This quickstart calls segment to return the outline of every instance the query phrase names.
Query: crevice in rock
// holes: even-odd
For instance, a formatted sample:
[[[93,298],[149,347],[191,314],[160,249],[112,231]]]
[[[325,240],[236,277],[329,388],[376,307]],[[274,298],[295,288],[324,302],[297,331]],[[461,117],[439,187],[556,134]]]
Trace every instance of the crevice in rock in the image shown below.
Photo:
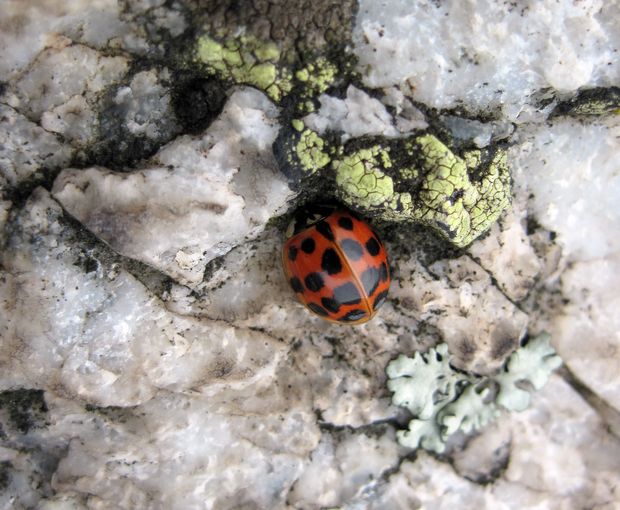
[[[616,439],[620,440],[620,412],[608,403],[594,392],[572,372],[568,366],[564,365],[556,372],[585,400],[585,401],[596,413],[600,417],[607,429]]]

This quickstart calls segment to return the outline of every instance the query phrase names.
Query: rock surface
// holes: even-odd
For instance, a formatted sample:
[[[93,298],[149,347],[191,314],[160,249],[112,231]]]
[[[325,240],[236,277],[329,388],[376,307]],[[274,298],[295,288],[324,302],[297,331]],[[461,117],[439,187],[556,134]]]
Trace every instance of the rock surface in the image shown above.
[[[620,509],[620,305],[619,136],[620,34],[618,2],[410,2],[252,1],[242,13],[235,2],[70,0],[66,2],[3,0],[0,35],[0,508],[83,509],[412,509],[416,508],[535,509]],[[427,228],[378,213],[370,218],[390,252],[393,282],[388,301],[372,322],[351,329],[319,320],[298,304],[281,271],[280,251],[289,217],[302,202],[338,196],[334,167],[292,181],[277,156],[277,140],[296,125],[306,131],[313,165],[371,146],[394,149],[406,138],[432,135],[463,161],[476,185],[476,164],[502,150],[511,173],[512,202],[496,224],[469,245],[456,246]],[[391,359],[447,343],[456,369],[494,375],[521,342],[546,330],[564,365],[521,413],[507,414],[474,435],[455,434],[442,456],[405,448],[396,439],[411,417],[391,403],[384,370]],[[395,195],[415,194],[421,178],[413,166],[390,174]],[[219,54],[196,60],[197,37],[214,37]]]

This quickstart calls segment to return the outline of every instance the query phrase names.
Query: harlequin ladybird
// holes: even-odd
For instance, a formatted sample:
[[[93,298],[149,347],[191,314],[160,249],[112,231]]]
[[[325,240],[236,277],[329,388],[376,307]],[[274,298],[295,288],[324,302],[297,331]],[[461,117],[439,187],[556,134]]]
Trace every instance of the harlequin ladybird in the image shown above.
[[[329,321],[350,324],[360,324],[369,321],[385,301],[390,284],[390,273],[386,250],[378,237],[367,224],[348,211],[329,206],[321,205],[303,209],[296,214],[288,229],[282,255],[285,275],[297,297],[312,312]]]

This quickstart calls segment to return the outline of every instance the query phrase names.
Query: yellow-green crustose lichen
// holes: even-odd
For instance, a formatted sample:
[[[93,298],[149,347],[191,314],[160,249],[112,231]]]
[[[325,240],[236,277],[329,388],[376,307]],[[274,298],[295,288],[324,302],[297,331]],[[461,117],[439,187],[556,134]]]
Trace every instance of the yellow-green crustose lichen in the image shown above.
[[[323,139],[315,132],[309,129],[304,129],[301,133],[301,137],[297,143],[295,151],[299,158],[299,163],[306,173],[311,174],[324,167],[330,163],[330,157],[325,151],[326,145]]]
[[[388,151],[377,145],[369,148],[360,150],[339,160],[335,160],[332,165],[335,172],[336,183],[340,198],[346,203],[354,208],[361,209],[367,212],[373,211],[382,218],[388,220],[401,220],[406,219],[411,215],[412,201],[410,193],[395,193],[393,179],[382,170],[393,167]]]
[[[393,166],[388,152],[378,146],[358,151],[333,163],[339,198],[352,207],[389,221],[406,220],[425,223],[434,228],[456,245],[461,247],[469,244],[489,227],[510,204],[510,176],[504,151],[498,151],[488,165],[482,165],[479,150],[468,154],[462,158],[456,155],[434,135],[424,135],[407,142],[407,151],[417,154],[417,167],[394,168],[388,172]],[[407,180],[418,175],[421,180],[419,187],[408,192],[397,192],[394,188],[394,176]],[[475,180],[471,175],[474,171],[478,176]]]
[[[510,204],[510,176],[506,161],[506,152],[499,151],[486,168],[477,168],[480,174],[478,180],[472,180],[466,162],[454,154],[440,141],[432,135],[426,135],[415,140],[421,153],[422,171],[425,176],[418,196],[414,214],[416,218],[426,222],[445,232],[451,241],[458,246],[466,246],[488,228]],[[471,165],[475,158],[468,158]]]
[[[293,74],[289,68],[281,62],[281,53],[276,43],[260,41],[253,37],[241,36],[220,42],[204,34],[198,40],[196,46],[196,60],[205,66],[207,71],[217,75],[223,79],[232,81],[236,84],[245,84],[253,86],[264,91],[275,101],[279,101],[290,92],[296,83],[301,85],[301,95],[307,98],[315,96],[325,91],[335,79],[337,74],[337,67],[324,57],[319,57]],[[298,103],[303,111],[312,111],[313,105],[311,101],[305,101]]]
[[[311,176],[328,166],[333,155],[333,148],[329,146],[327,142],[314,131],[305,127],[303,121],[296,119],[291,121],[292,129],[282,130],[278,142],[274,146],[274,153],[280,164],[282,170],[287,176],[293,186],[298,186]],[[282,136],[283,132],[287,134]]]
[[[601,88],[587,89],[582,91],[573,99],[560,103],[554,110],[551,115],[552,117],[560,115],[564,115],[580,117],[584,117],[608,115],[620,115],[620,87],[609,87],[607,88]]]
[[[399,142],[399,150],[406,154],[407,164],[395,163],[389,148],[376,143],[347,154],[340,144],[329,146],[319,134],[305,126],[302,120],[294,119],[273,148],[284,171],[295,185],[320,171],[332,171],[338,197],[352,208],[373,217],[391,221],[421,222],[433,227],[457,246],[466,246],[487,229],[508,205],[510,200],[510,177],[504,152],[499,150],[488,164],[483,163],[480,151],[467,153],[459,157],[433,135],[426,135]],[[205,34],[196,41],[195,58],[206,71],[237,84],[247,84],[262,90],[277,102],[293,91],[295,97],[294,112],[301,115],[314,109],[314,100],[334,83],[338,75],[338,67],[323,56],[319,56],[295,71],[286,65],[277,44],[246,36],[219,41]]]
[[[292,89],[292,75],[287,69],[279,67],[280,52],[276,44],[269,42],[265,43],[250,37],[241,37],[219,42],[206,35],[199,38],[196,47],[196,57],[199,62],[205,65],[208,71],[218,75],[224,79],[231,80],[235,83],[252,85],[264,91],[273,99],[278,101]]]
[[[317,95],[322,93],[329,88],[336,78],[337,68],[332,62],[323,57],[320,57],[295,73],[296,78],[305,85],[306,95]]]
[[[502,410],[521,411],[527,408],[530,402],[530,393],[522,388],[523,383],[527,383],[536,390],[541,389],[546,383],[551,373],[561,365],[561,361],[550,344],[550,336],[543,332],[512,354],[501,372],[492,376],[483,377],[458,371],[451,367],[447,344],[441,344],[425,354],[416,353],[411,357],[401,355],[389,363],[386,369],[388,387],[393,394],[392,401],[395,405],[407,408],[413,417],[406,430],[396,432],[398,440],[403,446],[414,448],[419,447],[439,453],[443,452],[450,437],[459,430],[466,433],[480,429],[496,419]]]

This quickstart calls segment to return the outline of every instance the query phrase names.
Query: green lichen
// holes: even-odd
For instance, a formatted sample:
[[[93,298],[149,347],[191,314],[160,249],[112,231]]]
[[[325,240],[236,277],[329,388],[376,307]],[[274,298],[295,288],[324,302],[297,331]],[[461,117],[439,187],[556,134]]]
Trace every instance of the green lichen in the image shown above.
[[[196,61],[205,66],[206,71],[217,75],[223,79],[232,81],[237,84],[245,84],[254,86],[264,91],[277,102],[292,89],[292,76],[289,70],[279,64],[281,55],[277,45],[271,42],[263,42],[251,37],[240,37],[219,42],[205,34],[197,40],[195,55]]]
[[[596,88],[583,90],[573,99],[560,103],[551,114],[550,117],[561,116],[587,117],[609,115],[620,115],[620,87],[609,87],[607,88]]]
[[[394,181],[384,170],[392,167],[392,162],[388,150],[376,145],[369,148],[360,150],[333,162],[332,166],[335,171],[336,184],[340,199],[353,208],[375,213],[385,220],[405,220],[411,213],[411,195],[407,193],[399,193],[394,190]]]
[[[316,132],[306,127],[300,119],[291,120],[291,126],[288,130],[281,132],[274,145],[274,154],[283,172],[289,179],[292,185],[296,186],[326,167],[330,163],[333,150],[326,141]]]
[[[487,166],[483,164],[480,151],[470,152],[462,158],[450,151],[446,145],[433,135],[424,135],[405,142],[404,152],[416,156],[417,167],[407,166],[396,169],[400,178],[405,180],[420,179],[419,186],[409,191],[397,192],[389,170],[393,166],[385,149],[378,146],[360,150],[333,164],[336,174],[336,183],[340,199],[353,208],[388,221],[408,221],[428,224],[458,247],[465,247],[488,228],[510,204],[510,176],[504,151],[498,151]]]
[[[301,135],[295,150],[300,164],[303,170],[306,174],[310,175],[329,164],[330,160],[329,156],[325,151],[326,145],[323,139],[315,132],[309,129],[306,129],[301,132]]]
[[[264,91],[277,102],[293,91],[295,98],[289,111],[296,117],[276,142],[274,150],[285,174],[292,179],[294,187],[320,171],[332,171],[326,177],[334,179],[338,198],[357,211],[385,221],[423,223],[433,228],[458,247],[464,247],[485,231],[510,204],[510,177],[504,152],[499,151],[492,157],[483,157],[482,151],[472,151],[459,156],[431,134],[385,144],[379,143],[347,153],[344,146],[333,144],[330,150],[322,137],[305,126],[301,117],[314,110],[317,97],[333,85],[338,75],[338,66],[323,56],[316,57],[294,72],[284,62],[277,44],[246,36],[219,41],[205,34],[197,40],[195,58],[208,72],[235,83],[251,85]],[[395,161],[391,154],[393,148],[398,155]]]
[[[277,45],[272,42],[261,41],[253,37],[245,36],[218,41],[207,35],[198,38],[195,49],[195,61],[204,66],[206,71],[237,84],[251,85],[264,91],[275,101],[279,101],[291,91],[295,85],[299,86],[298,95],[307,99],[317,96],[326,90],[334,81],[338,73],[338,67],[325,57],[318,57],[293,74],[290,68],[282,62],[282,55]],[[315,108],[312,101],[304,100],[299,102],[299,107],[307,113]]]
[[[466,159],[470,164],[479,165],[475,170],[479,175],[477,181],[472,178],[466,161],[453,153],[442,142],[432,135],[426,135],[416,139],[421,155],[421,169],[425,177],[418,196],[414,213],[416,219],[427,223],[447,236],[449,240],[459,247],[466,246],[487,229],[510,204],[510,176],[506,161],[506,153],[499,151],[486,168],[482,168],[475,153]]]
[[[562,362],[550,345],[549,334],[542,333],[512,354],[502,372],[493,376],[484,377],[458,372],[451,367],[447,344],[442,344],[424,354],[415,353],[413,357],[400,356],[388,364],[386,371],[388,378],[388,387],[393,393],[392,401],[396,405],[407,408],[413,416],[406,430],[397,432],[398,441],[404,446],[412,448],[422,448],[439,453],[443,452],[450,437],[458,431],[466,433],[480,429],[497,418],[503,410],[522,411],[530,404],[530,393],[520,387],[525,381],[537,389],[542,388],[551,374]]]
[[[311,96],[319,95],[329,88],[336,78],[338,69],[332,62],[323,57],[320,57],[295,73],[295,77],[304,84],[304,94]]]

